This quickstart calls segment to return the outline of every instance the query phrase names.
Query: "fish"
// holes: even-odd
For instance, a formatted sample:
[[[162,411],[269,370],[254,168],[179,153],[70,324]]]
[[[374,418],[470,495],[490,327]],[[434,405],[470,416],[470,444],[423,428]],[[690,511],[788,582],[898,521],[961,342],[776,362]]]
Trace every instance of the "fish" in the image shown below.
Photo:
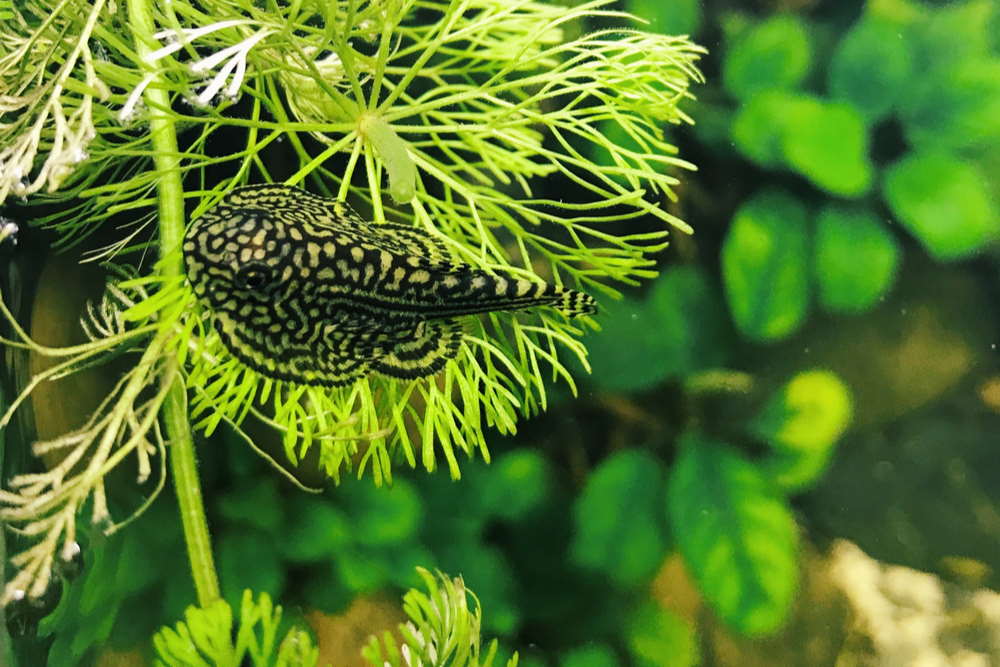
[[[596,302],[590,294],[500,272],[489,272],[455,260],[439,235],[409,224],[367,222],[345,203],[282,184],[257,184],[235,188],[188,226],[182,244],[187,278],[199,302],[208,310],[224,345],[239,360],[265,377],[303,385],[333,387],[345,386],[372,373],[405,381],[432,376],[458,355],[463,335],[462,317],[551,306],[571,318],[596,313]]]

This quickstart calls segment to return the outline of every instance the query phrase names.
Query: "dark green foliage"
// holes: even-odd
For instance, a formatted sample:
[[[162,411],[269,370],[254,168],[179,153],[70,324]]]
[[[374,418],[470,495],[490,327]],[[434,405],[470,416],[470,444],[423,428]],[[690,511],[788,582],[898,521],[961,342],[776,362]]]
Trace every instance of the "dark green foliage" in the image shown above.
[[[592,473],[574,506],[575,532],[570,554],[575,563],[604,575],[619,585],[630,586],[649,579],[661,562],[669,545],[661,512],[663,481],[661,466],[655,458],[640,451],[627,451],[609,458]]]
[[[281,563],[276,545],[271,536],[263,532],[247,528],[241,531],[223,535],[218,541],[217,556],[223,596],[234,606],[245,588],[277,596],[282,589],[285,581],[285,571]]]
[[[544,502],[550,492],[551,474],[548,461],[536,452],[526,449],[510,451],[493,464],[490,474],[482,476],[482,483],[476,488],[483,506],[500,519],[514,521],[524,517]]]
[[[724,308],[717,290],[706,278],[703,272],[694,267],[674,267],[665,271],[653,284],[644,298],[627,297],[621,300],[606,300],[603,304],[602,330],[587,337],[593,374],[590,380],[597,386],[607,391],[644,390],[664,381],[723,364],[726,360],[729,334]],[[623,347],[622,340],[629,340],[629,345]]]
[[[663,2],[659,0],[629,0],[625,3],[627,11],[649,22],[649,29],[663,34],[684,35],[694,35],[703,22],[702,13],[702,0],[674,0],[670,2]]]
[[[606,645],[591,645],[589,646],[582,646],[571,650],[562,655],[559,662],[559,667],[617,667],[619,662],[616,656]]]
[[[874,17],[866,17],[858,22],[843,36],[832,57],[828,73],[828,89],[831,96],[850,104],[870,122],[877,122],[890,112],[906,89],[913,65],[910,50],[900,27],[887,20]]]
[[[66,586],[59,607],[39,625],[39,637],[53,639],[49,652],[49,664],[78,664],[94,647],[107,646],[125,648],[147,641],[156,627],[170,619],[179,617],[185,607],[194,601],[194,590],[183,554],[185,547],[168,498],[164,498],[153,505],[145,516],[125,530],[108,538],[85,542],[85,566],[73,585]]]
[[[668,512],[678,546],[703,594],[723,619],[740,632],[751,636],[772,632],[781,626],[787,616],[796,588],[797,572],[797,537],[795,524],[785,499],[754,465],[725,445],[691,433],[681,444],[680,455],[672,470],[668,486]]]
[[[786,14],[775,16],[749,28],[739,35],[726,50],[723,65],[723,80],[726,90],[736,98],[747,99],[762,91],[775,88],[794,88],[804,79],[810,68],[812,57],[808,27],[796,15]]]

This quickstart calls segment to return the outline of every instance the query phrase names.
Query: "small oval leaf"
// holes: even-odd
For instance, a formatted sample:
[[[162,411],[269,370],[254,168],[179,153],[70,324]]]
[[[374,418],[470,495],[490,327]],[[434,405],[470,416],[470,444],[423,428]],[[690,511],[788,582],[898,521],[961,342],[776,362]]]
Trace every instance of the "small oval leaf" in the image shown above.
[[[795,197],[781,191],[769,190],[755,196],[744,204],[736,213],[722,248],[722,271],[729,307],[738,328],[748,337],[758,340],[777,340],[794,332],[805,318],[809,302],[809,281],[807,241],[807,216],[805,208]]]
[[[900,250],[895,237],[878,218],[868,211],[831,206],[824,209],[818,216],[814,242],[815,272],[819,301],[829,311],[841,313],[858,313],[869,309],[889,290],[894,281],[899,262]]]
[[[658,606],[652,603],[646,603],[633,612],[628,620],[626,628],[626,639],[628,648],[638,667],[685,667],[697,665],[700,661],[698,637],[690,622],[667,609]]]

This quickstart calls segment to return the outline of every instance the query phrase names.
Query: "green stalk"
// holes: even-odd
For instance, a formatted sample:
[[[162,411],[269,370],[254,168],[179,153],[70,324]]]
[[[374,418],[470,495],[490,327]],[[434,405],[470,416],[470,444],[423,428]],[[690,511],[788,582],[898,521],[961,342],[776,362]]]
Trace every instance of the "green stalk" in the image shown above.
[[[199,604],[204,607],[221,596],[212,554],[210,537],[198,478],[193,439],[188,418],[185,390],[178,374],[168,372],[165,376],[174,378],[162,410],[170,451],[171,465],[194,583]],[[149,114],[150,136],[154,152],[154,163],[158,177],[158,222],[162,261],[159,269],[165,278],[183,276],[184,269],[180,246],[184,235],[185,223],[179,154],[173,118],[169,115],[170,103],[166,90],[154,81],[144,92]],[[152,0],[128,0],[130,24],[135,36],[137,54],[143,59],[155,49]]]

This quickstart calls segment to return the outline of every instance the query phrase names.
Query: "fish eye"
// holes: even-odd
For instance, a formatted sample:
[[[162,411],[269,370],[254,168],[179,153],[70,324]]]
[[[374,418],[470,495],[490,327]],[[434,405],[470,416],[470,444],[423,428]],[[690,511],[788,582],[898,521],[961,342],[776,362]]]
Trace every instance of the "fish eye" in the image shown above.
[[[237,271],[236,276],[236,282],[242,289],[257,290],[267,287],[272,283],[272,272],[270,267],[262,263],[252,263],[240,267]]]

